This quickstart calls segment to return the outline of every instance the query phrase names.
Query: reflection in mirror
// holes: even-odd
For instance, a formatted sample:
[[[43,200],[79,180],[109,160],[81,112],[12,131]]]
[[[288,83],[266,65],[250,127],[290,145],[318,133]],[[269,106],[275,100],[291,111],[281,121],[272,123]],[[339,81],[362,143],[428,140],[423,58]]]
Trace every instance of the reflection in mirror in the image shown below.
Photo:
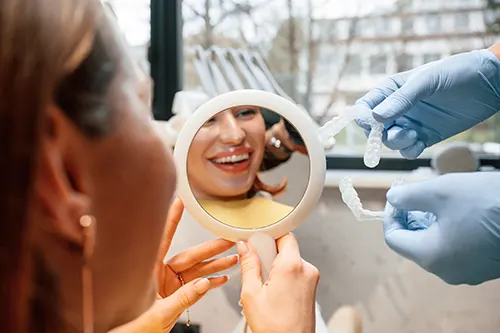
[[[275,112],[257,106],[241,105],[219,112],[206,122],[198,131],[189,147],[187,166],[188,181],[193,194],[205,211],[220,222],[233,227],[245,229],[263,228],[277,223],[291,213],[301,200],[308,185],[310,165],[307,150],[300,134],[292,124]]]

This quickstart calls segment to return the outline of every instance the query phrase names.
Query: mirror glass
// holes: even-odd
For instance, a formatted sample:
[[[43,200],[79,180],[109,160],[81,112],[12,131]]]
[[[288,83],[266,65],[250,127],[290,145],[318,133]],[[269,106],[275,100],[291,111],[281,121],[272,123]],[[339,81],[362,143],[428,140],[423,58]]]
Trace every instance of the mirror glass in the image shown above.
[[[290,214],[300,202],[309,183],[310,167],[307,149],[300,134],[292,124],[277,113],[255,105],[242,105],[220,111],[205,123],[197,132],[189,148],[187,163],[187,170],[189,186],[201,207],[214,218],[223,223],[232,227],[244,229],[259,229],[275,224]]]

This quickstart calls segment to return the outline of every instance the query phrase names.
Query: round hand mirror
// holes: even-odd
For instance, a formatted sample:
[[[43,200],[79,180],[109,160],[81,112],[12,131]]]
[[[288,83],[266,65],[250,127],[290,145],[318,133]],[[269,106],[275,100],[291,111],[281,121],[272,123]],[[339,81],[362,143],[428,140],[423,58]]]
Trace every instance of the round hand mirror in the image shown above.
[[[195,220],[215,235],[235,242],[241,240],[249,241],[261,257],[263,276],[266,280],[276,254],[275,239],[285,235],[303,223],[318,202],[324,185],[326,164],[324,152],[311,119],[295,104],[275,94],[253,90],[239,90],[223,94],[207,102],[197,109],[184,125],[178,137],[174,153],[178,174],[178,190],[187,210]]]

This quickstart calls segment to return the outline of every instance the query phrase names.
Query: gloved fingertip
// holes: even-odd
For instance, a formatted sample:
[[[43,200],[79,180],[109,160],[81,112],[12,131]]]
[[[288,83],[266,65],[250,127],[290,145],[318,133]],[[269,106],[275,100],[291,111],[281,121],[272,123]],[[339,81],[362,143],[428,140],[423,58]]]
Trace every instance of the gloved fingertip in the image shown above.
[[[357,100],[356,101],[354,104],[356,106],[364,106],[370,108],[370,106],[366,101],[361,98]]]
[[[372,114],[375,120],[381,123],[385,123],[389,121],[394,116],[389,113],[379,110],[375,109]]]
[[[368,123],[364,122],[366,121],[360,120],[359,119],[355,121],[357,125],[364,129],[365,130],[370,130],[371,128],[371,127]]]
[[[399,186],[393,187],[387,192],[386,196],[387,202],[391,205],[396,208],[398,208],[401,196],[404,193],[402,188],[405,186],[403,185]]]
[[[396,125],[387,130],[387,137],[385,141],[386,146],[390,149],[395,150],[401,150],[406,149],[413,146],[417,141],[417,134],[414,130],[402,128]]]
[[[407,148],[400,150],[400,152],[401,156],[407,159],[416,159],[422,154],[426,147],[424,143],[421,141],[417,141],[411,146]]]
[[[418,155],[415,155],[411,152],[409,152],[405,150],[401,150],[400,153],[401,157],[402,157],[408,160],[414,160],[418,158]]]
[[[411,129],[407,129],[406,135],[408,139],[414,140],[415,143],[418,137],[418,133],[415,130]]]
[[[412,108],[412,101],[408,97],[414,94],[403,90],[412,90],[415,88],[406,88],[402,87],[389,96],[382,102],[378,106],[373,109],[373,115],[376,120],[384,123],[393,120],[395,120],[403,115]]]

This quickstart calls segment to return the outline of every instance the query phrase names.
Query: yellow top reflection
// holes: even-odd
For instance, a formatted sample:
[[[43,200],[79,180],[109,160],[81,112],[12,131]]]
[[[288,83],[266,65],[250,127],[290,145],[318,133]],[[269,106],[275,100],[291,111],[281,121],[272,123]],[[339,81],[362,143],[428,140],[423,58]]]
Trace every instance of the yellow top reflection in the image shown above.
[[[200,200],[200,204],[211,216],[225,224],[235,227],[245,229],[263,228],[274,224],[282,219],[292,212],[294,208],[266,198],[260,197],[255,197],[247,199],[230,201],[210,200]]]

